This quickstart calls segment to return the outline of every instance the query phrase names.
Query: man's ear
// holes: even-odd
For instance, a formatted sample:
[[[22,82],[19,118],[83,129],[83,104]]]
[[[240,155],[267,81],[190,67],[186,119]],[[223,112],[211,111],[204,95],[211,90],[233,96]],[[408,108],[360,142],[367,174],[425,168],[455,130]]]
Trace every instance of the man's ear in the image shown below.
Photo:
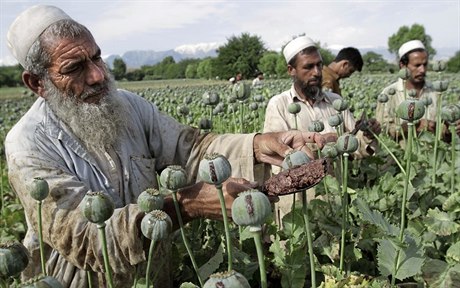
[[[295,76],[295,67],[292,66],[288,64],[288,74],[291,76]]]
[[[40,96],[40,97],[44,97],[44,95],[45,89],[43,80],[36,75],[33,74],[28,71],[24,71],[22,74],[22,79],[25,85],[36,94]]]

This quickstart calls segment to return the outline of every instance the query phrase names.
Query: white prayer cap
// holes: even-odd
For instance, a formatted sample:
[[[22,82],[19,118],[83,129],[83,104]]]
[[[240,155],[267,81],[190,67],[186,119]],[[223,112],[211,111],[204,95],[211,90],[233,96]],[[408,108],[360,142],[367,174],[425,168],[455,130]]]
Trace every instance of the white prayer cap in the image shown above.
[[[308,47],[316,47],[316,45],[313,41],[313,40],[308,37],[304,36],[300,36],[292,40],[284,47],[283,52],[285,58],[287,63],[298,53],[304,49]]]
[[[7,35],[7,43],[9,48],[13,55],[25,69],[25,60],[30,48],[32,45],[42,33],[42,32],[52,24],[63,19],[72,19],[65,12],[55,6],[41,5],[37,5],[31,7],[24,11],[14,20],[9,29]]]
[[[426,49],[423,43],[419,40],[413,40],[406,42],[400,47],[398,52],[399,58],[400,59],[407,53],[412,50],[417,49]]]

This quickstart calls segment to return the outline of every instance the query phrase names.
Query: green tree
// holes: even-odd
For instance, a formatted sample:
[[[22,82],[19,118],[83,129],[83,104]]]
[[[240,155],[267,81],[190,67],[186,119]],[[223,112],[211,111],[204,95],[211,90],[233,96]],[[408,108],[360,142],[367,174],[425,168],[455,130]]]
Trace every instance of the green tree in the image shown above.
[[[223,78],[230,78],[237,72],[241,72],[246,77],[249,75],[253,76],[258,69],[260,59],[266,51],[264,44],[259,36],[252,36],[247,33],[242,33],[241,36],[231,36],[226,44],[218,48],[218,55],[216,59],[216,76]]]
[[[425,33],[425,29],[423,25],[417,24],[413,24],[411,27],[405,26],[400,27],[397,33],[390,36],[388,40],[388,51],[391,53],[396,55],[397,62],[399,62],[398,55],[398,51],[401,45],[406,42],[412,40],[420,40],[425,46],[429,54],[430,58],[431,58],[436,54],[436,50],[431,45],[432,40],[431,36],[430,36]]]
[[[447,71],[450,72],[456,73],[460,72],[460,50],[458,51],[457,51],[455,55],[447,61]]]
[[[205,59],[201,61],[198,65],[197,70],[197,78],[210,79],[217,75],[215,71],[214,66],[215,59],[213,58],[205,58]]]
[[[260,71],[261,71],[266,75],[277,75],[276,66],[277,66],[277,62],[280,56],[277,52],[270,51],[263,54],[263,55],[260,59],[258,67]]]
[[[0,87],[14,87],[23,85],[22,78],[22,73],[23,69],[21,65],[19,64],[18,64],[14,66],[0,66]]]
[[[127,68],[126,64],[122,58],[115,58],[113,62],[113,68],[112,72],[114,76],[115,80],[120,80],[124,78],[126,73]]]
[[[192,79],[197,78],[197,73],[198,63],[190,63],[192,64],[188,64],[185,71],[185,77],[189,79]]]
[[[288,78],[289,76],[287,72],[287,64],[285,59],[283,55],[279,55],[276,66],[276,71],[277,75],[281,78]]]
[[[381,54],[376,53],[372,51],[370,51],[362,55],[364,65],[363,66],[363,71],[376,72],[386,72],[388,68],[388,64]]]

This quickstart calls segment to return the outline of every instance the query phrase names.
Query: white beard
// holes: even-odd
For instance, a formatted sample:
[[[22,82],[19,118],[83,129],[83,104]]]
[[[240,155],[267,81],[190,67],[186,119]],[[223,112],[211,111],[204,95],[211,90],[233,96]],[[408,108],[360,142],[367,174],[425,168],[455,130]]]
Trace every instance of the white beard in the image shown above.
[[[117,93],[113,79],[107,80],[108,91],[98,104],[92,104],[76,101],[76,97],[72,94],[67,94],[60,91],[50,79],[45,80],[46,96],[46,100],[54,114],[67,125],[78,139],[89,149],[109,147],[114,144],[117,139],[122,128],[126,122],[124,108],[122,103],[116,95]],[[85,92],[90,94],[90,90]]]

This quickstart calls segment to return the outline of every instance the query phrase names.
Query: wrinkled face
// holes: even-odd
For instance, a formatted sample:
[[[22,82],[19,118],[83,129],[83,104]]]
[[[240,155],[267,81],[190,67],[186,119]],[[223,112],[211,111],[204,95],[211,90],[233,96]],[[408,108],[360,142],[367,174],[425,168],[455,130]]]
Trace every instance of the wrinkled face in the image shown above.
[[[97,104],[102,98],[108,94],[108,87],[107,83],[109,79],[105,64],[102,59],[100,50],[90,34],[85,34],[80,37],[75,39],[61,39],[58,41],[47,41],[46,45],[46,49],[51,52],[51,64],[48,68],[49,79],[53,82],[57,89],[65,94],[75,98],[76,102],[82,102],[92,104]]]
[[[295,57],[297,57],[295,67],[288,65],[288,71],[291,76],[294,80],[294,85],[303,92],[304,95],[309,98],[314,98],[321,89],[322,73],[322,69],[323,63],[322,58],[318,51],[307,54],[299,54]]]
[[[409,63],[408,61],[407,67],[410,72],[410,81],[417,84],[418,83],[424,83],[427,69],[428,61],[428,55],[426,51],[421,51],[419,52],[413,52],[408,55]]]

